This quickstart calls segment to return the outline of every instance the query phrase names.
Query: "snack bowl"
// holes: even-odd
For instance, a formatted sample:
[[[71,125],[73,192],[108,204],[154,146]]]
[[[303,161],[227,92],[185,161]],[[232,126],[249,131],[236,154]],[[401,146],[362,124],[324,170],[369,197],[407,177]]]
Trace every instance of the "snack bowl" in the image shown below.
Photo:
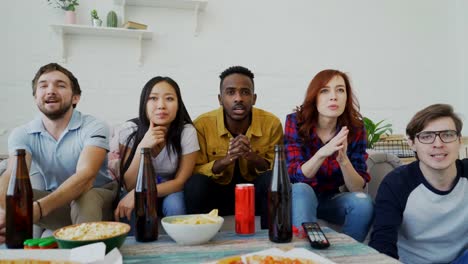
[[[181,215],[164,217],[161,221],[163,227],[167,234],[179,245],[197,245],[206,243],[214,237],[220,229],[224,221],[224,218],[219,216],[210,216],[206,214],[193,214],[189,215]],[[194,220],[199,220],[198,222]]]
[[[100,221],[101,222],[91,222],[66,226],[56,230],[53,234],[58,244],[59,248],[68,249],[77,247],[98,242],[103,242],[106,246],[106,254],[114,248],[122,246],[130,230],[130,225],[125,223]]]

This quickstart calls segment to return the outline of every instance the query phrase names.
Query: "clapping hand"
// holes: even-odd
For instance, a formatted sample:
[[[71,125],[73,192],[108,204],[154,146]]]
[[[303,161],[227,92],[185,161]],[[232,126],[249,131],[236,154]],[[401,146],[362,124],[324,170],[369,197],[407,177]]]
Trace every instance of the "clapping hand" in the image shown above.
[[[241,157],[248,159],[250,158],[251,150],[249,139],[244,135],[241,134],[234,138],[230,138],[229,146],[227,154],[224,158],[225,163],[223,164],[228,165],[234,162]]]
[[[229,145],[228,156],[230,156],[234,159],[238,159],[238,158],[242,157],[248,160],[252,158],[252,152],[250,142],[247,136],[241,134],[236,137],[231,139]]]
[[[339,133],[335,136],[317,152],[323,157],[328,157],[335,153],[338,150],[338,154],[337,158],[338,162],[344,158],[343,155],[346,156],[347,144],[347,137],[349,132],[348,128],[346,126],[342,127]]]
[[[218,160],[214,163],[212,171],[215,173],[219,173],[225,169],[225,168],[233,163],[241,157],[248,161],[249,165],[259,170],[266,170],[269,166],[268,161],[261,157],[253,151],[251,146],[250,141],[247,136],[240,134],[234,138],[230,139],[228,151],[226,156],[222,159]]]
[[[337,159],[336,157],[337,162],[341,164],[341,165],[345,165],[347,160],[348,160],[347,152],[348,140],[347,142],[347,137],[346,135],[346,139],[342,144],[343,147],[339,150],[338,149]]]

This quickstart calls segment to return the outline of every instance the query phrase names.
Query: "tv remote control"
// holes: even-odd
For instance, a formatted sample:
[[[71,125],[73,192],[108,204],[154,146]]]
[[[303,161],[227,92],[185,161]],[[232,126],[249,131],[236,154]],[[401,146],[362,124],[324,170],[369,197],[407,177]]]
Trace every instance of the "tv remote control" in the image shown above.
[[[330,246],[330,244],[328,240],[321,229],[318,223],[314,222],[303,222],[302,225],[304,229],[307,234],[307,236],[311,245],[311,247],[318,249],[322,249],[326,248]]]

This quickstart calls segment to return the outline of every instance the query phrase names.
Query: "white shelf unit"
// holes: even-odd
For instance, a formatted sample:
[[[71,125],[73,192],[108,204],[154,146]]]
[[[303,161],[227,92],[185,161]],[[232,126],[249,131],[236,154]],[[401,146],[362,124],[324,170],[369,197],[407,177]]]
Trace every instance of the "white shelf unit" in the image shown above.
[[[121,11],[123,22],[125,23],[127,19],[126,16],[125,7],[128,6],[154,7],[155,8],[169,8],[180,9],[193,10],[194,30],[194,34],[198,36],[199,30],[199,16],[200,12],[205,10],[208,0],[114,0],[114,4],[121,6]]]
[[[99,27],[95,27],[83,25],[69,24],[54,24],[49,26],[59,35],[61,43],[61,51],[62,61],[66,63],[67,57],[67,44],[65,35],[83,35],[102,36],[118,38],[132,38],[137,40],[138,44],[138,61],[141,66],[143,60],[142,55],[142,44],[143,40],[151,40],[153,36],[153,32],[146,30],[137,30],[121,28]]]

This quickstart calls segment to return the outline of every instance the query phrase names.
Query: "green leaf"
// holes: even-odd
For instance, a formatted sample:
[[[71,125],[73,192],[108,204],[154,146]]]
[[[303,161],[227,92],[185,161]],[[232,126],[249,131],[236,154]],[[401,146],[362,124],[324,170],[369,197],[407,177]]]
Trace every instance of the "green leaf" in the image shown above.
[[[392,124],[384,124],[382,123],[386,120],[381,120],[376,123],[375,123],[370,119],[366,117],[363,117],[363,122],[366,130],[367,136],[367,147],[369,148],[373,148],[375,143],[379,140],[382,135],[388,135],[392,133],[393,133],[392,126]]]

